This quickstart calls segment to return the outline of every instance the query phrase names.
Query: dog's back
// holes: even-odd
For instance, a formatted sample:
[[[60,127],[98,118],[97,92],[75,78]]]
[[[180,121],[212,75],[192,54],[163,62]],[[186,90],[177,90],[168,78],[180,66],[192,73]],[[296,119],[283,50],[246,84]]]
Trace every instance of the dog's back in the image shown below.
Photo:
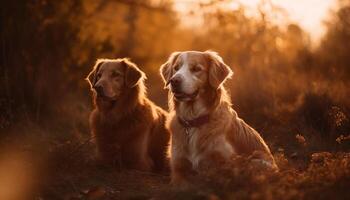
[[[157,117],[156,118],[154,122],[155,122],[151,132],[151,135],[149,147],[149,152],[151,157],[154,162],[154,166],[155,170],[159,171],[162,170],[166,170],[167,172],[168,168],[169,162],[167,158],[168,157],[167,152],[169,147],[169,143],[170,137],[169,131],[166,126],[166,120],[168,113],[162,109],[154,105],[152,105],[152,106]]]

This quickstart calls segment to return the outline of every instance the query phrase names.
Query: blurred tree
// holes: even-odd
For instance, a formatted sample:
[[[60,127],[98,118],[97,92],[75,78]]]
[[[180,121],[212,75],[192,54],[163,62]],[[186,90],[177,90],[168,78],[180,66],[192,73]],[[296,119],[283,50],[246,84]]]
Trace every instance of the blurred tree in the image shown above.
[[[81,96],[88,96],[87,88],[84,78],[97,58],[102,57],[130,57],[138,64],[142,63],[141,67],[147,72],[152,71],[152,78],[158,75],[159,60],[166,57],[174,48],[173,43],[167,41],[175,31],[177,22],[175,13],[171,9],[171,1],[128,1],[124,0],[74,1],[64,0],[60,1],[34,0],[25,1],[14,0],[1,5],[1,59],[0,78],[1,90],[0,103],[1,119],[9,119],[8,115],[3,113],[25,112],[29,114],[35,113],[36,120],[46,115],[50,110],[55,109],[56,104],[62,104],[66,96],[76,96],[81,100]]]
[[[2,45],[1,73],[0,82],[3,87],[1,87],[1,97],[6,103],[2,104],[3,109],[25,112],[34,112],[38,118],[43,109],[46,109],[50,101],[57,98],[57,94],[62,91],[61,76],[66,65],[71,64],[69,59],[71,52],[71,47],[76,41],[76,35],[79,29],[75,24],[79,24],[79,16],[81,5],[81,1],[67,1],[69,0],[60,1],[32,0],[28,1],[14,0],[2,4],[1,8],[1,47]]]
[[[339,8],[333,15],[333,16],[327,23],[328,30],[325,36],[322,40],[320,47],[316,50],[317,63],[315,67],[324,78],[331,80],[335,80],[339,79],[343,80],[350,81],[350,28],[350,0],[338,0]]]

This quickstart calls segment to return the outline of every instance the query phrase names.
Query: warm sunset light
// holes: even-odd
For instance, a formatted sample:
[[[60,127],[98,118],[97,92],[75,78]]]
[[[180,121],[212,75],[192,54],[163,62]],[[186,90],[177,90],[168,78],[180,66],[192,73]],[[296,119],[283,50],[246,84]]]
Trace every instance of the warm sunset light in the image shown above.
[[[12,0],[1,2],[0,14],[0,200],[110,200],[114,199],[165,200],[202,199],[215,200],[289,200],[350,199],[350,0],[58,0]]]
[[[267,0],[263,1],[259,0],[223,0],[222,7],[227,9],[232,10],[238,9],[240,5],[243,5],[249,9],[248,13],[253,16],[257,14],[257,9],[261,2],[266,2],[274,6],[279,8],[279,11],[285,12],[286,16],[287,24],[292,22],[300,24],[311,36],[313,41],[316,42],[322,37],[325,31],[324,21],[328,19],[331,10],[336,8],[336,0],[293,0]],[[174,0],[174,6],[177,11],[181,13],[188,14],[188,12],[192,12],[192,8],[198,1],[204,4],[212,2],[209,0]],[[184,22],[188,24],[189,17],[184,17]],[[199,20],[194,18],[194,21]]]
[[[310,33],[312,37],[314,37],[315,41],[319,39],[324,33],[326,27],[324,26],[323,21],[328,19],[331,9],[335,8],[336,0],[293,0],[271,0],[272,4],[281,8],[285,10],[289,17],[290,21],[298,23],[303,28]],[[240,0],[244,5],[255,7],[260,1],[258,0]]]
[[[306,0],[271,0],[271,3],[275,5],[280,7],[286,11],[291,21],[298,23],[306,30],[317,40],[323,35],[325,30],[325,26],[323,25],[323,21],[327,19],[331,10],[334,6],[337,0],[310,0],[304,1]],[[258,0],[240,0],[244,5],[255,7],[260,1]]]

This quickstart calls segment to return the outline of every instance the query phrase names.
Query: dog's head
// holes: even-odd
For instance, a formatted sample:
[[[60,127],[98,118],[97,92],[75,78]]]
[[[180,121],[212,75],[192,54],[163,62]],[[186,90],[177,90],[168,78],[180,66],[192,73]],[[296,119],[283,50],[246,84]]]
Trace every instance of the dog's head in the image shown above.
[[[107,101],[114,101],[118,99],[123,92],[130,89],[134,87],[141,81],[145,78],[145,74],[133,63],[127,59],[123,58],[124,59],[98,59],[95,65],[92,70],[89,74],[86,79],[89,83],[92,89],[96,94],[97,98]]]
[[[166,63],[161,66],[160,71],[163,79],[166,85],[166,87],[170,86],[171,91],[174,95],[177,100],[182,101],[188,101],[195,100],[201,93],[205,92],[204,90],[209,87],[215,90],[219,89],[226,79],[230,77],[233,73],[231,69],[225,64],[220,56],[216,52],[208,51],[203,52],[193,51],[187,51],[183,52],[176,52],[171,55]]]

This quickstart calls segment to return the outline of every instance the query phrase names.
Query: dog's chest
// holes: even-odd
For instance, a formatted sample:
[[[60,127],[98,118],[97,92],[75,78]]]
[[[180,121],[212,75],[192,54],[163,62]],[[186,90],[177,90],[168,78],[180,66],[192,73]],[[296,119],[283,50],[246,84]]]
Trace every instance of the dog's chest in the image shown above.
[[[191,161],[195,160],[196,156],[197,158],[199,153],[200,155],[200,149],[199,151],[200,146],[198,132],[200,131],[196,128],[191,128],[184,131],[186,136],[185,136],[187,141],[188,159]]]
[[[127,119],[123,119],[118,121],[108,120],[105,119],[103,120],[100,119],[99,123],[97,123],[97,127],[96,131],[98,135],[102,138],[106,140],[109,140],[110,142],[122,145],[126,144],[133,138],[147,131],[147,127],[141,125],[144,124],[146,124],[145,123],[136,118],[137,119],[132,119],[128,121]]]
[[[206,158],[207,154],[215,153],[219,153],[223,158],[229,159],[235,152],[233,147],[226,139],[225,135],[217,133],[209,134],[205,137],[202,130],[197,128],[192,128],[185,131],[187,142],[187,159],[192,162],[193,168],[197,168],[200,161]]]

